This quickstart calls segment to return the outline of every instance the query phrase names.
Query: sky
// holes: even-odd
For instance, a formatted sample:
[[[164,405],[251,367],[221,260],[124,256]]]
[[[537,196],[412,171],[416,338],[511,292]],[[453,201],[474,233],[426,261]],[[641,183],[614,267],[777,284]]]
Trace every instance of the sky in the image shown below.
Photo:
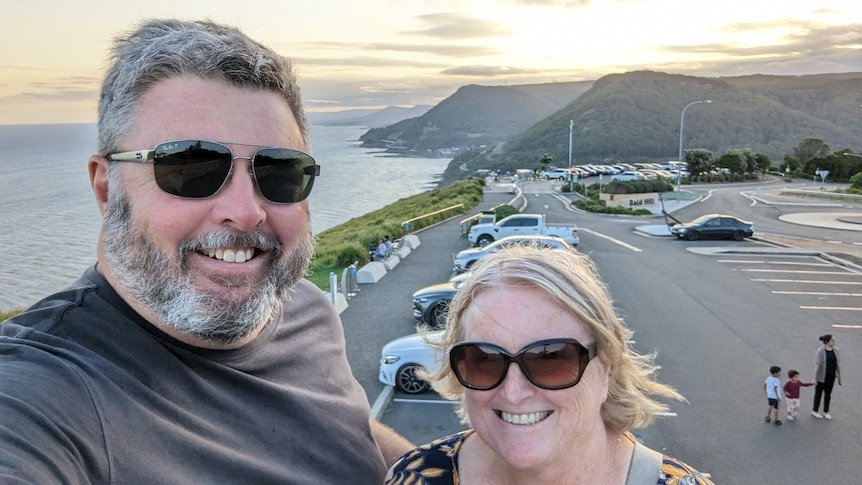
[[[98,92],[112,38],[146,18],[208,19],[237,26],[254,38],[294,60],[307,111],[314,112],[437,104],[465,84],[508,85],[595,80],[607,74],[646,70],[711,77],[757,74],[792,75],[862,71],[862,2],[855,0],[476,0],[250,0],[228,2],[216,0],[150,0],[143,2],[108,0],[4,0],[0,26],[0,124],[75,123],[95,121]]]

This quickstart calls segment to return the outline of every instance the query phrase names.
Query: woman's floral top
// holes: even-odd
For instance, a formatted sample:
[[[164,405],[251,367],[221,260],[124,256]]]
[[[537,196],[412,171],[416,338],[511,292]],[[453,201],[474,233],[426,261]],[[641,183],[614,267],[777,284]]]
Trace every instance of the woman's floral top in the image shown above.
[[[439,439],[410,451],[399,459],[388,472],[385,481],[385,485],[460,485],[458,473],[458,458],[460,449],[466,438],[473,434],[475,430],[469,429],[464,431]],[[657,478],[656,485],[713,485],[713,482],[699,472],[683,462],[664,455],[661,473]],[[626,433],[627,438],[634,441],[632,434]]]

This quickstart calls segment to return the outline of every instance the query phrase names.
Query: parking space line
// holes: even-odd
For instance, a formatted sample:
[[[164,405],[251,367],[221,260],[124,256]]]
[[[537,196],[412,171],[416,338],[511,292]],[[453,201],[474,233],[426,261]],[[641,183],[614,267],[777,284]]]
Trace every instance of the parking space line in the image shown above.
[[[447,404],[449,405],[458,404],[458,401],[445,400],[425,399],[415,399],[395,398],[392,402],[412,403],[429,404]]]
[[[833,324],[832,326],[833,328],[852,329],[862,329],[862,325],[855,325],[837,324]]]
[[[817,275],[846,275],[849,273],[846,271],[819,271],[797,270],[769,269],[751,268],[749,269],[741,269],[742,272],[752,272],[756,273],[758,272],[762,273],[766,272],[773,273],[806,274]]]
[[[826,267],[834,267],[835,265],[831,263],[811,263],[788,261],[777,261],[755,260],[717,260],[717,262],[722,263],[756,264],[779,265],[805,266]]]
[[[603,238],[619,245],[627,249],[640,253],[642,250],[636,247],[607,235],[588,229],[584,228],[579,228],[579,231],[583,232],[587,232],[598,237]]]
[[[756,282],[788,283],[811,284],[836,285],[851,285],[862,286],[862,282],[829,281],[807,280],[772,279],[752,278],[751,281]]]
[[[789,291],[773,290],[772,292],[773,294],[794,295],[823,296],[841,296],[858,297],[862,297],[862,293],[848,293],[826,292],[818,292],[796,291]]]
[[[800,306],[799,309],[814,310],[828,310],[849,311],[862,311],[862,307],[839,307],[817,306]]]

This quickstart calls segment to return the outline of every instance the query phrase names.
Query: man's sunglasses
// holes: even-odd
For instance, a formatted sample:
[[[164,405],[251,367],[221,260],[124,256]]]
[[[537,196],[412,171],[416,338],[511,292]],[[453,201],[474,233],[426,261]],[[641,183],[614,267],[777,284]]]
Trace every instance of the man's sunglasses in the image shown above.
[[[525,377],[534,385],[542,389],[557,390],[575,386],[580,380],[589,362],[597,354],[597,343],[585,347],[575,339],[565,338],[557,338],[531,343],[513,355],[495,344],[476,342],[463,342],[455,345],[450,351],[449,357],[451,367],[457,379],[467,388],[475,390],[491,390],[500,385],[506,377],[510,363],[517,363]]]
[[[297,150],[270,147],[258,149],[251,157],[234,157],[231,149],[223,143],[195,140],[180,140],[161,143],[151,150],[141,150],[110,154],[106,158],[111,161],[126,162],[153,162],[156,183],[165,192],[183,198],[207,198],[216,195],[230,178],[234,159],[251,159],[251,173],[258,191],[268,201],[281,204],[296,203],[306,199],[310,193],[316,176],[320,175],[320,167],[310,155]],[[257,146],[239,143],[231,143],[232,145]]]

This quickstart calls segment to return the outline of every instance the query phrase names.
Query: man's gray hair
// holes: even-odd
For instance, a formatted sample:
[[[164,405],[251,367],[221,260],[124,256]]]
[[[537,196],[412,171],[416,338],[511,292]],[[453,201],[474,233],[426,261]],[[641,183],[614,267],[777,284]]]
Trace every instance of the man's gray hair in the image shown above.
[[[116,37],[110,58],[110,66],[103,82],[99,101],[98,152],[103,156],[117,150],[119,141],[131,128],[136,110],[144,93],[154,83],[168,79],[189,76],[226,82],[237,87],[272,91],[280,94],[287,102],[294,114],[306,149],[310,149],[310,129],[302,104],[298,85],[291,61],[250,38],[236,28],[205,21],[149,20],[140,24],[134,31]]]

